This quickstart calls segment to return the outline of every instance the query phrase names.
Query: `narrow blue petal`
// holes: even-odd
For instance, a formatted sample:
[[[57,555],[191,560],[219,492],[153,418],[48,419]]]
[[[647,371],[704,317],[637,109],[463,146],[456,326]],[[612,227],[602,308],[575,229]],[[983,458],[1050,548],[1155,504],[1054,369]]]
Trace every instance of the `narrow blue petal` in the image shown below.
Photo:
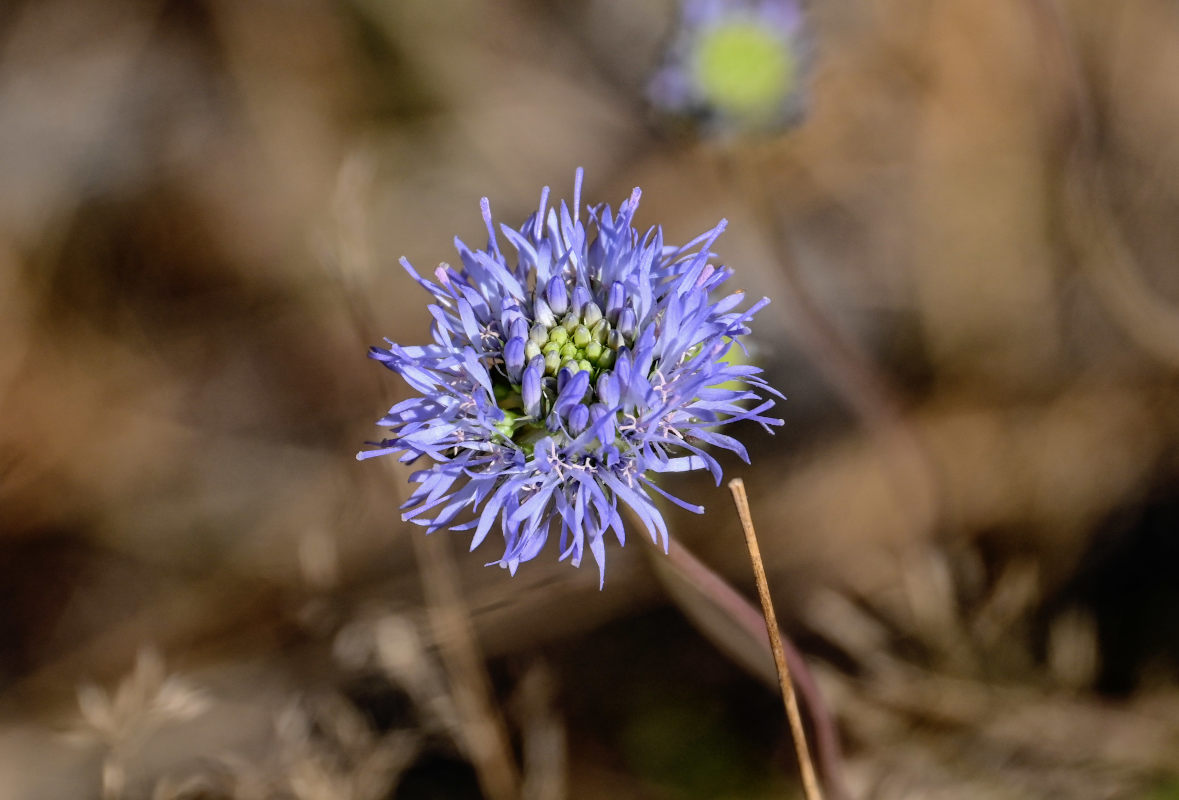
[[[668,493],[662,489],[655,483],[644,477],[639,479],[644,485],[653,490],[676,505],[689,511],[694,513],[701,514],[705,511],[704,506],[688,503]]]
[[[564,279],[560,276],[553,276],[549,281],[546,288],[546,298],[549,306],[554,314],[559,315],[564,315],[569,307],[569,298]]]
[[[540,405],[541,395],[541,380],[543,373],[543,358],[538,365],[537,358],[533,360],[524,371],[522,378],[522,402],[526,413],[533,418],[539,418],[541,411]]]
[[[519,382],[525,365],[525,339],[520,337],[512,337],[504,347],[503,356],[509,377],[515,382]]]
[[[560,391],[554,406],[557,413],[563,416],[570,412],[573,406],[580,403],[589,387],[590,373],[585,371],[579,371],[568,379],[564,386]],[[568,371],[563,369],[563,373]]]

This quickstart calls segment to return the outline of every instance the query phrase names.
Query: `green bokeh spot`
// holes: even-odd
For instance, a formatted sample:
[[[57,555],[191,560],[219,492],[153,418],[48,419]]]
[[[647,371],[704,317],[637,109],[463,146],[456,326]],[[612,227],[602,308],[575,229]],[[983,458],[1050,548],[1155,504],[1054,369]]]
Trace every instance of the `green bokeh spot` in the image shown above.
[[[704,95],[713,105],[731,114],[746,116],[768,116],[776,112],[795,82],[795,61],[786,42],[753,22],[734,22],[715,27],[702,35],[697,53],[695,78]]]
[[[1179,779],[1173,778],[1169,778],[1152,788],[1145,796],[1142,800],[1179,800]]]

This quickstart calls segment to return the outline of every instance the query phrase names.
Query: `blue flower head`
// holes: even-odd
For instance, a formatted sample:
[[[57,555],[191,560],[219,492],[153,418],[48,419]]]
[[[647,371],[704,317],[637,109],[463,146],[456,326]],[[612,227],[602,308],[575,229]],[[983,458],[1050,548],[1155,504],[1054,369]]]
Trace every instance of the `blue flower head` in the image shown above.
[[[665,63],[650,83],[648,95],[657,108],[673,114],[699,117],[722,127],[757,128],[783,124],[799,116],[802,104],[802,73],[808,55],[803,36],[803,16],[798,0],[686,0],[681,13],[679,28],[667,52]]]
[[[768,428],[782,421],[764,415],[774,404],[758,392],[777,394],[760,376],[760,368],[732,363],[725,358],[767,298],[740,312],[741,292],[714,299],[710,296],[732,275],[728,267],[712,265],[709,249],[725,227],[724,222],[682,247],[665,246],[660,227],[640,235],[631,225],[641,194],[637,187],[615,214],[607,204],[590,208],[584,224],[579,214],[582,171],[576,171],[573,207],[548,208],[548,187],[542,192],[538,211],[519,229],[499,226],[514,255],[502,251],[486,197],[481,203],[490,241],[484,250],[472,250],[456,238],[462,268],[440,264],[432,281],[422,278],[404,258],[400,263],[431,296],[432,344],[371,349],[370,356],[401,375],[419,395],[396,404],[379,423],[391,431],[389,438],[358,454],[359,459],[399,453],[401,462],[429,462],[410,479],[419,485],[403,507],[404,517],[429,529],[474,530],[472,551],[499,522],[506,548],[498,563],[512,571],[538,554],[554,527],[559,528],[561,556],[578,566],[588,546],[604,579],[606,532],[626,541],[619,503],[629,506],[654,539],[667,548],[668,529],[648,490],[698,513],[704,509],[663,493],[649,474],[709,469],[719,484],[722,469],[706,448],[728,449],[748,461],[743,444],[717,429],[740,420],[753,420]]]

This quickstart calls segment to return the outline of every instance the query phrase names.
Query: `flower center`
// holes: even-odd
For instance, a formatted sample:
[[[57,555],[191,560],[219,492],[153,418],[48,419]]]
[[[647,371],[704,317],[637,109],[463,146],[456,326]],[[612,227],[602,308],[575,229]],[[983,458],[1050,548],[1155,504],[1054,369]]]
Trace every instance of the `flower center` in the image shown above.
[[[525,348],[525,356],[529,361],[537,356],[544,356],[544,375],[555,376],[560,369],[567,369],[574,374],[580,371],[590,372],[592,378],[613,365],[618,347],[625,343],[625,337],[612,326],[595,303],[590,302],[579,314],[569,311],[563,319],[550,325],[538,322],[532,326]]]
[[[611,407],[617,400],[617,388],[610,390],[611,374],[620,348],[633,346],[637,333],[637,318],[621,283],[615,283],[607,290],[595,285],[596,293],[581,285],[570,289],[559,275],[534,292],[532,314],[515,319],[503,348],[502,370],[492,371],[495,396],[506,418],[494,427],[506,438],[528,450],[533,442],[545,435],[564,430],[576,436],[590,423],[590,408],[599,402]],[[611,397],[598,397],[604,389]]]
[[[703,93],[716,106],[734,114],[753,115],[772,113],[793,86],[795,68],[794,59],[787,44],[773,32],[753,22],[739,21],[718,26],[701,37],[696,56],[695,77]]]

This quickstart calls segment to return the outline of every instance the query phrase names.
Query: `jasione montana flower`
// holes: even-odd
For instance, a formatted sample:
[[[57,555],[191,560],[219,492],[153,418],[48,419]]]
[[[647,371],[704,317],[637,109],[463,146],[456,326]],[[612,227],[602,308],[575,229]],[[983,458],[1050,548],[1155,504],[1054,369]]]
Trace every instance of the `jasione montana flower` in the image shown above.
[[[629,506],[666,551],[668,529],[648,489],[698,513],[704,509],[665,494],[649,474],[709,468],[719,484],[722,469],[707,450],[719,446],[749,461],[742,443],[717,429],[740,420],[753,420],[768,428],[782,421],[764,415],[774,404],[758,392],[777,393],[760,377],[758,367],[730,363],[725,357],[767,298],[740,312],[741,292],[713,299],[709,295],[732,275],[728,267],[712,265],[709,249],[725,227],[724,221],[682,247],[666,246],[658,226],[641,235],[631,226],[641,193],[637,187],[615,215],[607,204],[589,208],[586,224],[579,216],[582,171],[576,171],[573,207],[548,208],[548,187],[542,191],[539,208],[520,229],[499,226],[516,255],[501,250],[486,197],[481,203],[490,241],[484,250],[472,250],[456,238],[462,268],[440,264],[432,281],[422,278],[404,258],[400,263],[431,296],[431,345],[372,348],[369,355],[401,375],[419,395],[396,404],[378,424],[390,428],[390,437],[357,455],[359,459],[399,453],[401,462],[427,461],[410,479],[419,485],[404,506],[404,517],[429,529],[473,530],[472,551],[499,521],[506,548],[498,563],[512,571],[538,554],[554,526],[559,527],[561,557],[578,566],[588,546],[604,579],[606,531],[626,541],[619,503]]]
[[[648,96],[659,109],[673,114],[694,116],[716,128],[742,130],[779,127],[800,117],[803,105],[803,77],[810,59],[810,48],[805,33],[804,16],[799,0],[684,0],[676,33],[667,50],[663,66],[657,71],[648,88]]]

